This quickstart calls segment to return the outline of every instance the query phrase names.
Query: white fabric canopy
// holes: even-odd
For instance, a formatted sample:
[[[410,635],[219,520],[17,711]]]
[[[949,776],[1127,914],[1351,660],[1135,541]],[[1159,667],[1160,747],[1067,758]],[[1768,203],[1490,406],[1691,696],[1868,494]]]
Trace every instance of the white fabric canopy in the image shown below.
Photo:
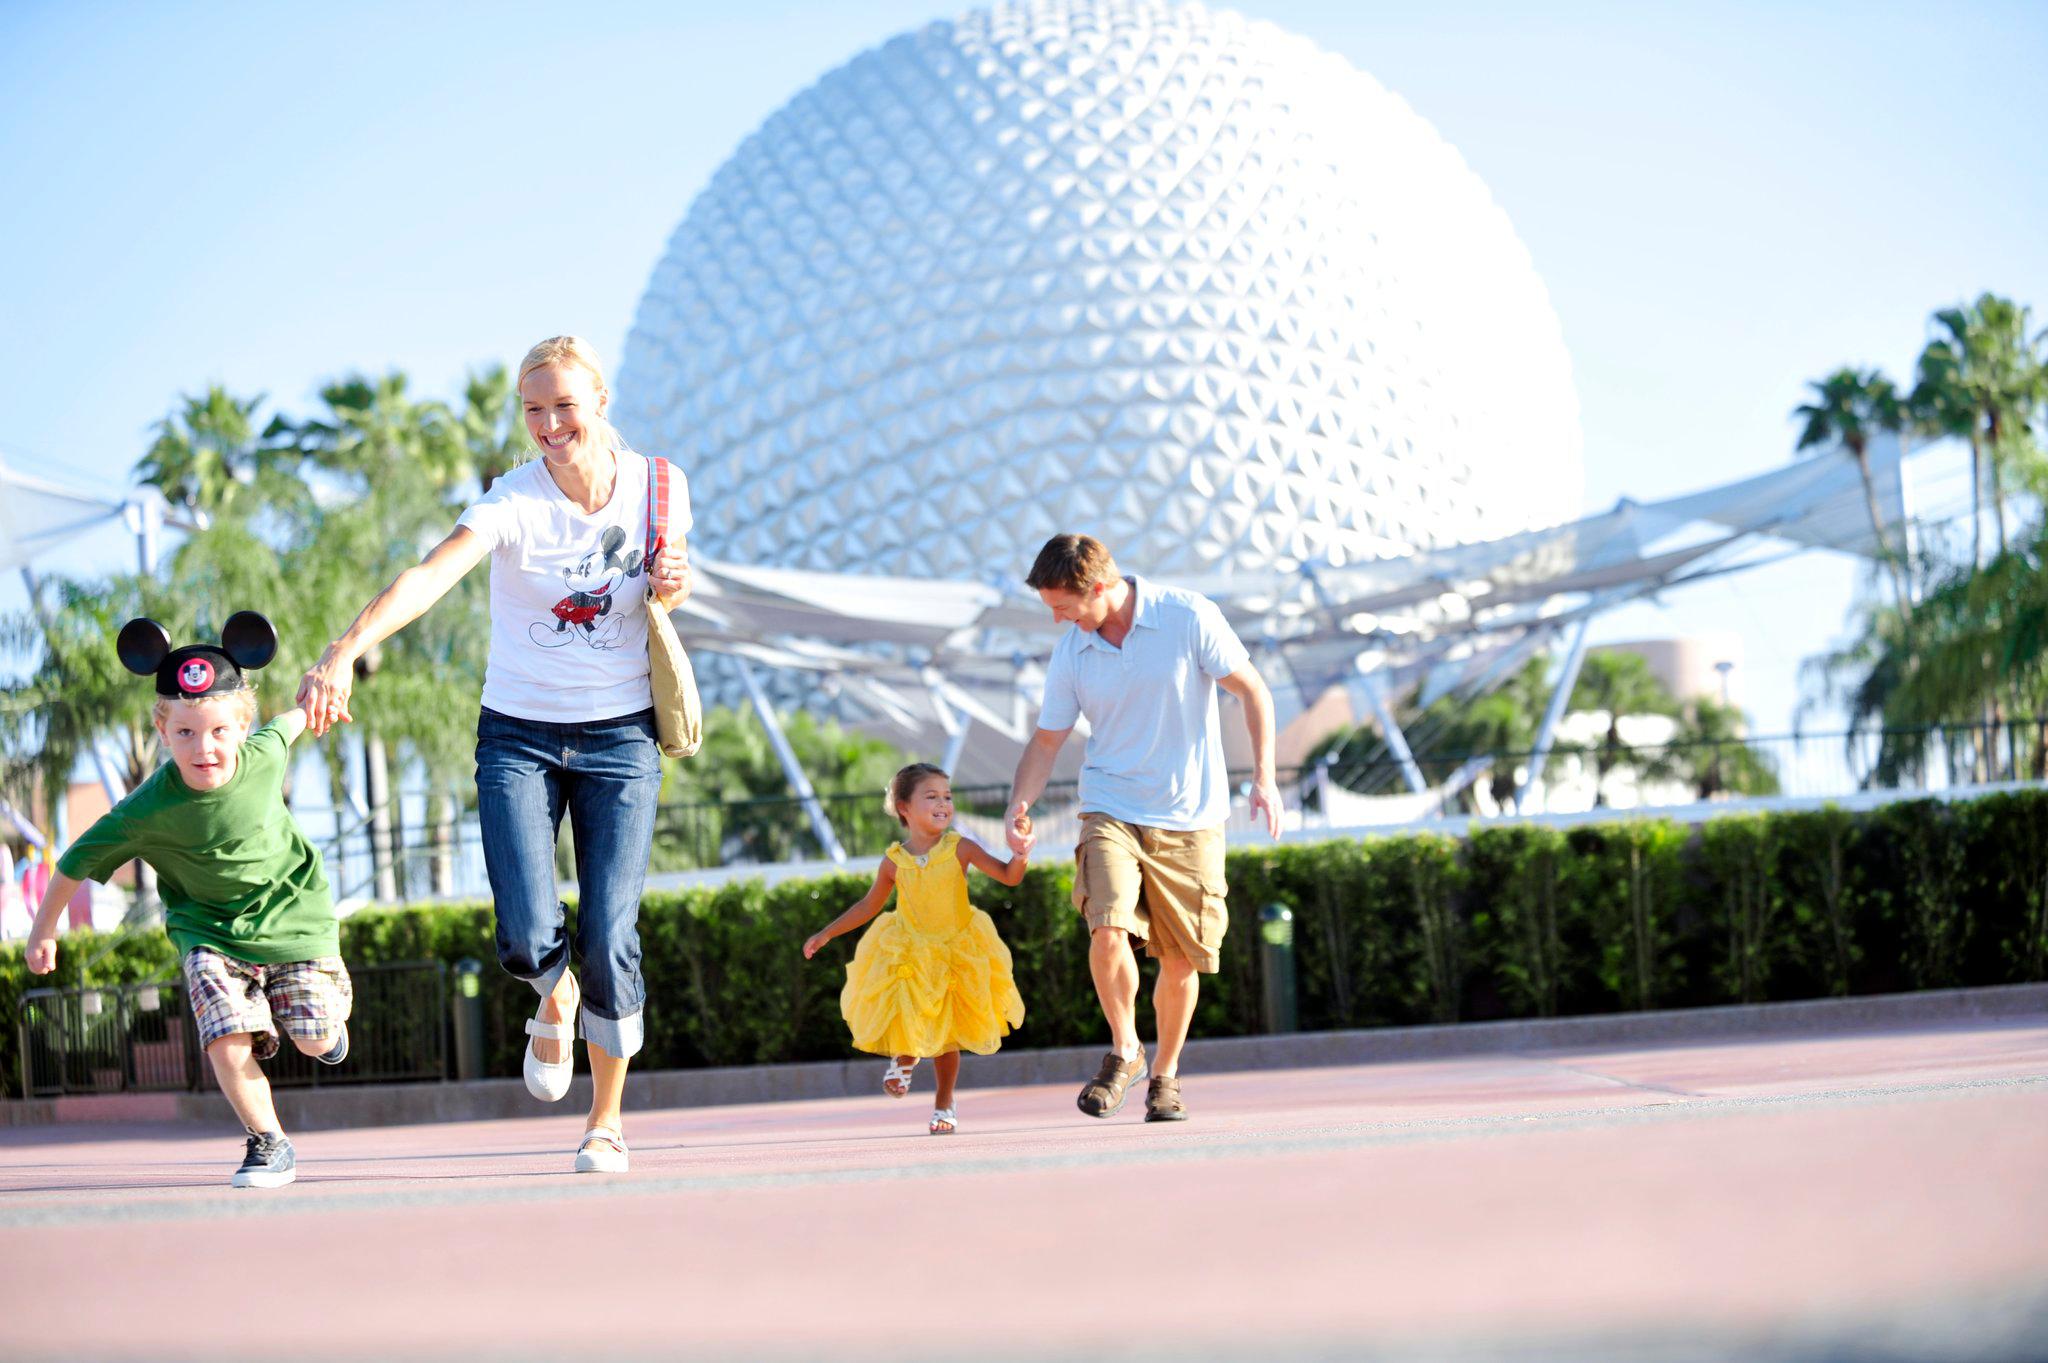
[[[1861,477],[1852,458],[1830,453],[1684,496],[1645,503],[1624,500],[1612,510],[1549,529],[1381,561],[1223,575],[1177,583],[1210,595],[1262,657],[1283,661],[1298,705],[1370,669],[1391,693],[1421,685],[1426,703],[1448,694],[1482,694],[1555,638],[1562,626],[1630,599],[1743,566],[1775,542],[1873,557],[1877,551]],[[1036,699],[1034,684],[1059,630],[1021,581],[1009,591],[983,583],[824,573],[698,561],[696,594],[674,617],[692,649],[728,654],[779,670],[786,700],[845,699],[859,721],[919,749],[941,746],[963,715],[974,721],[976,744],[996,767],[1010,760]],[[1895,439],[1872,442],[1870,465],[1877,501],[1889,527],[1904,524],[1901,447]]]
[[[60,485],[44,478],[23,474],[0,461],[0,571],[17,569],[46,553],[56,550],[83,532],[124,516],[128,502],[113,500]]]

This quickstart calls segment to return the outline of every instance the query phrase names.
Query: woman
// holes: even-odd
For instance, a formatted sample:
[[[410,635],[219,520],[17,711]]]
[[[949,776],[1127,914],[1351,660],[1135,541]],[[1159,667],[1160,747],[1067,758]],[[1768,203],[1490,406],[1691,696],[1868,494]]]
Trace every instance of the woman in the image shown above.
[[[604,418],[610,396],[595,352],[578,337],[554,337],[533,347],[519,367],[518,389],[529,433],[541,456],[502,476],[425,558],[378,593],[303,679],[298,695],[318,733],[347,718],[355,659],[426,611],[489,553],[491,638],[478,728],[477,778],[483,849],[496,909],[498,959],[541,994],[525,1062],[525,1080],[536,1097],[558,1101],[570,1084],[578,1012],[592,1062],[593,1096],[587,1130],[574,1160],[577,1172],[622,1172],[629,1164],[620,1108],[628,1062],[643,1042],[638,906],[649,861],[660,769],[648,669],[646,584],[651,461],[630,451]],[[651,584],[667,606],[686,596],[691,582],[684,539],[692,521],[683,476],[666,466],[669,511],[652,560]],[[555,843],[565,811],[575,838],[579,900],[574,956],[583,964],[579,985],[555,887]]]

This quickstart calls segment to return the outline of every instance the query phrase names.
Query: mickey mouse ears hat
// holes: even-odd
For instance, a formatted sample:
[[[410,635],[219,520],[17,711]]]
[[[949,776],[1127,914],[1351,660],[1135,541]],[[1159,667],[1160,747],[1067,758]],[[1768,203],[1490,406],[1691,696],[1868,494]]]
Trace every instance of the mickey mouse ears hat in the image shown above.
[[[119,633],[116,644],[118,657],[128,670],[139,675],[154,675],[158,697],[196,699],[243,690],[246,685],[241,671],[259,669],[273,660],[277,647],[276,633],[266,618],[254,611],[240,611],[229,617],[222,629],[220,645],[193,644],[173,649],[168,631],[154,620],[140,618],[129,621]]]

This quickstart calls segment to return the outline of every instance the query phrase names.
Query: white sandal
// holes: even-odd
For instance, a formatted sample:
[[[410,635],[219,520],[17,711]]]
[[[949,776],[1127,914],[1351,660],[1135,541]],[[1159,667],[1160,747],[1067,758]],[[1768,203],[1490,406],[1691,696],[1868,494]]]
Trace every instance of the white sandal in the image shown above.
[[[549,1023],[541,1020],[538,1014],[525,1022],[525,1031],[530,1037],[559,1041],[564,1045],[563,1058],[557,1063],[540,1062],[530,1039],[525,1049],[523,1075],[526,1086],[532,1095],[544,1101],[558,1101],[566,1094],[573,1078],[575,1021],[580,1004],[580,987],[576,987],[571,1005],[563,1010],[563,1022]],[[540,1006],[545,1007],[545,997]]]
[[[574,1169],[576,1173],[623,1173],[628,1171],[629,1159],[622,1132],[612,1127],[600,1124],[592,1126],[585,1132],[575,1158]],[[611,1141],[612,1146],[594,1145],[593,1140]]]
[[[928,1135],[949,1135],[957,1133],[958,1121],[954,1108],[934,1108],[928,1127]]]
[[[883,1081],[885,1091],[890,1097],[900,1098],[906,1096],[910,1090],[913,1074],[919,1063],[919,1057],[912,1057],[908,1066],[901,1065],[893,1059],[885,1070]],[[888,1089],[890,1083],[899,1083],[903,1086],[900,1091]]]

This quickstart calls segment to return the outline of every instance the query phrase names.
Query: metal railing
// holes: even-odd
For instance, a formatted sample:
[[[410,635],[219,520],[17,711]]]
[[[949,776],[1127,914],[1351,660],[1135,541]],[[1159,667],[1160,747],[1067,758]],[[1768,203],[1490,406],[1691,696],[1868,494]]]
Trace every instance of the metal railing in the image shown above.
[[[820,859],[824,854],[799,802],[781,797],[720,803],[661,806],[656,815],[654,867],[658,871]],[[878,856],[904,833],[901,824],[884,810],[879,792],[819,796],[825,814],[849,859]],[[1010,788],[1006,785],[954,787],[955,826],[992,848],[1002,849]],[[1078,838],[1080,809],[1077,782],[1051,782],[1030,810],[1040,847],[1070,849]],[[1234,795],[1229,827],[1250,829],[1251,823],[1244,799],[1249,773],[1233,775]],[[1291,798],[1304,773],[1291,767],[1280,772],[1281,787]]]
[[[192,1091],[212,1087],[211,1067],[202,1051],[183,981],[24,991],[19,1019],[22,1092],[33,1097],[99,1093]],[[449,1075],[447,970],[440,961],[364,965],[351,971],[355,994],[350,1026],[350,1057],[338,1067],[321,1065],[281,1037],[278,1054],[262,1065],[272,1085],[313,1086],[442,1079]]]
[[[1827,798],[1867,791],[1939,792],[2009,781],[2048,779],[2048,719],[2028,717],[1975,723],[1650,743],[1614,743],[1604,737],[1554,744],[1541,778],[1517,812],[1577,812],[1600,807],[1620,809],[1759,796]],[[1472,761],[1479,766],[1471,791],[1446,812],[1508,812],[1527,772],[1532,754],[1418,751],[1415,758],[1427,783],[1441,783]],[[1356,796],[1386,796],[1406,791],[1400,763],[1377,742],[1309,770],[1303,793],[1310,805],[1329,786]]]
[[[1470,781],[1436,804],[1410,793],[1402,765],[1377,739],[1361,738],[1328,760],[1278,773],[1291,828],[1388,825],[1441,815],[1568,814],[1601,809],[1623,810],[1770,795],[1824,799],[1878,790],[1941,792],[2006,781],[2048,779],[2048,719],[2031,717],[1993,722],[1619,745],[1568,733],[1551,748],[1541,776],[1517,803],[1531,763],[1529,752],[1474,753],[1430,743],[1427,733],[1410,733],[1416,767],[1432,789],[1473,767]],[[825,856],[799,799],[778,796],[716,803],[662,805],[657,812],[651,871],[659,873],[816,860]],[[396,837],[400,900],[434,893],[426,868],[434,856],[452,855],[454,896],[488,895],[474,812],[462,814],[448,847],[436,847],[426,826],[409,827]],[[850,857],[866,862],[901,833],[875,791],[818,797],[835,835]],[[340,899],[371,889],[367,818],[356,818],[327,844],[328,870]],[[955,788],[960,825],[989,845],[1000,847],[1008,786],[988,785]],[[1042,848],[1070,845],[1078,823],[1073,783],[1055,783],[1033,807]],[[1231,830],[1250,829],[1245,772],[1232,773]],[[559,857],[559,874],[573,875],[566,846]]]
[[[1515,806],[1533,755],[1525,752],[1475,753],[1417,747],[1413,760],[1432,791],[1463,774],[1471,779],[1436,801],[1411,793],[1400,761],[1378,741],[1316,764],[1279,770],[1278,776],[1290,827],[1345,826],[1362,822],[1394,825],[1422,817],[1623,810],[1758,796],[1837,797],[1868,790],[1947,791],[2004,781],[2048,779],[2048,718],[1912,728],[1628,744],[1599,739],[1554,743],[1543,774]],[[656,815],[655,870],[662,871],[817,859],[823,855],[799,802],[788,797],[662,807]],[[901,833],[875,793],[820,796],[835,833],[851,858],[877,855]],[[955,787],[956,823],[992,847],[1001,847],[1008,786]],[[1078,830],[1077,789],[1070,782],[1051,784],[1032,810],[1041,848],[1071,847]],[[1234,772],[1228,832],[1250,831],[1249,772]]]

